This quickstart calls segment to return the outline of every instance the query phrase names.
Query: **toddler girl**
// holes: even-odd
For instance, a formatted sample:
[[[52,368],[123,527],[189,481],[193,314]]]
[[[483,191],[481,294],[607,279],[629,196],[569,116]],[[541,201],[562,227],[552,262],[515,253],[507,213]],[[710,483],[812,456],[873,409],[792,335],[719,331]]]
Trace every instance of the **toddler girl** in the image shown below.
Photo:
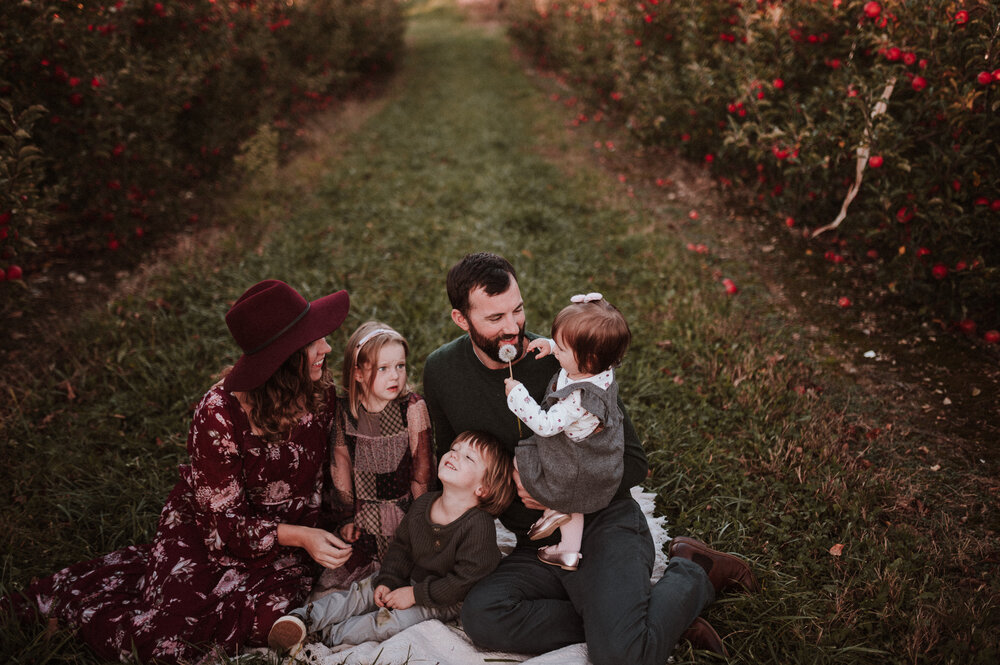
[[[512,378],[505,381],[508,408],[535,433],[516,446],[515,463],[523,486],[533,498],[547,508],[527,533],[533,541],[543,538],[561,528],[561,543],[538,549],[540,561],[569,570],[576,570],[582,557],[580,551],[583,529],[583,514],[601,510],[609,504],[620,484],[623,472],[624,437],[621,412],[617,405],[618,389],[613,370],[621,361],[630,343],[631,333],[623,315],[597,292],[572,297],[572,304],[560,311],[552,325],[552,340],[536,339],[527,348],[545,356],[551,349],[562,369],[554,376],[544,400],[544,408],[536,403],[522,384]]]
[[[336,418],[330,434],[330,472],[336,500],[343,510],[339,515],[341,537],[354,545],[351,559],[343,568],[323,573],[319,588],[342,587],[371,574],[382,560],[389,542],[414,499],[427,491],[435,475],[430,420],[424,399],[408,388],[406,365],[409,345],[399,333],[384,323],[369,321],[358,327],[347,342],[342,369],[342,380],[346,396],[338,397]]]

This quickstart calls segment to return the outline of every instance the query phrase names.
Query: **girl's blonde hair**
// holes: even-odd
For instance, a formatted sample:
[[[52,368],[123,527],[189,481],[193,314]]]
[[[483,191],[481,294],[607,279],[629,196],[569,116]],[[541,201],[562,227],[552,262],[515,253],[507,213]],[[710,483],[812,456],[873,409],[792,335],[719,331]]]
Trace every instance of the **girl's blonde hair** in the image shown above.
[[[369,321],[360,325],[349,338],[345,348],[342,370],[343,389],[346,393],[351,414],[357,419],[362,397],[370,391],[374,382],[375,372],[371,374],[366,385],[362,386],[359,377],[356,381],[356,372],[369,363],[375,363],[382,348],[391,343],[400,343],[404,349],[404,355],[408,358],[409,348],[406,339],[399,333],[386,324],[378,321]],[[402,385],[399,396],[404,396],[410,392],[409,383]]]

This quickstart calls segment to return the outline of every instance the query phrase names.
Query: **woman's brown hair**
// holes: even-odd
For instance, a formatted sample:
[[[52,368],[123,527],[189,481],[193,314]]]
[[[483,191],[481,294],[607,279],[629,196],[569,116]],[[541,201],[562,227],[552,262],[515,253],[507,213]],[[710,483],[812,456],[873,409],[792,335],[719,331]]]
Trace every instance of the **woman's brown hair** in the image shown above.
[[[243,393],[245,403],[249,410],[248,415],[251,424],[262,434],[273,437],[285,434],[293,428],[304,413],[318,413],[327,406],[326,401],[327,392],[332,382],[324,368],[323,376],[314,382],[310,377],[307,346],[295,352],[259,387]]]

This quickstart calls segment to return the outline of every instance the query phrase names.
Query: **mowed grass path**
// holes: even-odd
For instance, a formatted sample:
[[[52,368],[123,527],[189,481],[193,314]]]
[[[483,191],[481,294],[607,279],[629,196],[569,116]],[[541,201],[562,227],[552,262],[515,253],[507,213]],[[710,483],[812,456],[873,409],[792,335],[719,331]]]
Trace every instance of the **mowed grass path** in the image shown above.
[[[765,587],[758,596],[725,596],[706,615],[725,637],[735,663],[996,662],[998,637],[996,520],[958,469],[928,470],[922,458],[902,453],[922,445],[901,426],[885,431],[893,416],[870,397],[839,381],[803,324],[792,319],[742,265],[689,253],[677,233],[688,211],[623,196],[615,181],[580,158],[587,152],[566,136],[563,117],[512,60],[501,30],[463,23],[451,8],[416,5],[409,35],[411,47],[385,104],[357,130],[319,143],[326,155],[311,155],[249,184],[230,204],[232,227],[160,266],[107,306],[65,324],[48,355],[12,389],[3,416],[0,531],[4,587],[15,588],[67,564],[153,537],[159,507],[176,478],[191,408],[237,351],[224,326],[223,315],[243,289],[261,278],[282,278],[312,298],[345,287],[352,295],[352,312],[343,329],[332,337],[331,368],[351,328],[374,317],[396,326],[411,342],[411,380],[418,388],[423,360],[434,347],[456,336],[443,286],[446,269],[468,251],[492,250],[516,264],[531,330],[543,332],[572,293],[598,290],[621,308],[632,325],[635,340],[620,374],[621,393],[652,461],[648,487],[657,493],[671,533],[692,535],[749,558]],[[38,631],[0,625],[0,660],[7,662],[99,662],[65,632],[46,642]],[[729,298],[719,284],[719,269],[740,277],[741,293]],[[683,644],[676,662],[707,660]],[[956,495],[969,494],[963,514]]]

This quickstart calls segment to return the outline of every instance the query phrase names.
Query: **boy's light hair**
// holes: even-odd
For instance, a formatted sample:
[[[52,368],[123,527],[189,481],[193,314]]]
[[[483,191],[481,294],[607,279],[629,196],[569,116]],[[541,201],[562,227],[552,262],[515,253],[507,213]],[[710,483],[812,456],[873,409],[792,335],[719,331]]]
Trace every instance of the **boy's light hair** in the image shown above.
[[[499,516],[513,501],[516,489],[513,479],[513,461],[503,446],[494,436],[482,431],[466,431],[456,437],[454,442],[465,441],[482,456],[485,467],[483,482],[484,494],[479,499],[479,508],[494,516]]]

